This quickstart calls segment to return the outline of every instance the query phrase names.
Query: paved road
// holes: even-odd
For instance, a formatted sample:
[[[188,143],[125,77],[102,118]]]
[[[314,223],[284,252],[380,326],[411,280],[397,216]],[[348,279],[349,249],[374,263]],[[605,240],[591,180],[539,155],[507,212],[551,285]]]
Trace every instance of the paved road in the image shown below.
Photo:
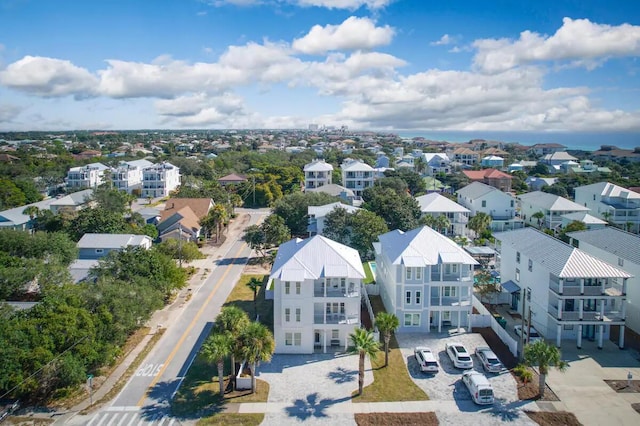
[[[173,424],[171,419],[167,417],[169,402],[180,386],[203,341],[212,327],[212,322],[220,310],[222,305],[238,280],[251,253],[250,248],[241,239],[241,231],[233,240],[229,239],[221,248],[216,255],[217,260],[209,259],[211,272],[207,279],[197,288],[193,290],[193,296],[180,312],[171,319],[171,324],[162,324],[167,329],[161,339],[120,393],[111,404],[100,411],[87,416],[78,415],[65,422],[70,425],[93,425]],[[266,211],[250,211],[250,219],[246,226],[257,223],[266,215]]]

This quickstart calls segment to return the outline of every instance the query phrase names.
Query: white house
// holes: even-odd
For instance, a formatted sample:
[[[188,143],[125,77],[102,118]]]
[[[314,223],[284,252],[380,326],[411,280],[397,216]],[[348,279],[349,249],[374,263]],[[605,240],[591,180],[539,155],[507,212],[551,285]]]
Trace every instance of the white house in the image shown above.
[[[501,157],[493,155],[489,155],[484,157],[483,157],[481,161],[481,166],[484,167],[497,168],[501,169],[504,165],[504,159]]]
[[[623,227],[628,231],[634,233],[640,233],[640,194],[611,183],[605,182],[601,182],[575,188],[575,201],[580,204],[590,209],[593,215],[606,220]]]
[[[308,215],[309,219],[308,226],[309,236],[317,235],[323,235],[325,219],[326,215],[330,213],[337,208],[341,208],[352,214],[361,209],[353,206],[344,204],[339,202],[337,202],[319,206],[308,206]]]
[[[68,170],[66,181],[66,185],[68,189],[76,190],[84,188],[94,188],[104,183],[105,172],[110,168],[101,163],[92,163],[87,165],[79,167],[74,167]]]
[[[117,167],[112,170],[111,178],[113,187],[130,193],[135,189],[141,189],[143,178],[143,169],[153,166],[153,163],[147,160],[141,159],[142,160],[137,160],[120,163]]]
[[[573,245],[577,245],[580,250],[614,265],[632,275],[634,277],[628,279],[626,290],[626,324],[627,337],[633,336],[637,346],[640,341],[640,249],[640,237],[613,227],[609,227],[601,229],[568,233]]]
[[[342,185],[348,189],[353,190],[357,197],[362,197],[362,193],[365,189],[373,186],[375,178],[375,169],[360,160],[346,159],[341,165],[342,181]]]
[[[447,174],[451,173],[452,168],[451,164],[451,160],[446,153],[423,153],[422,156],[423,159],[426,164],[426,172],[429,176],[433,176],[439,173],[443,173]]]
[[[555,229],[562,224],[562,216],[568,214],[582,212],[589,212],[588,208],[560,196],[554,194],[538,191],[522,194],[517,197],[521,215],[525,223],[539,228],[543,226],[550,229]],[[545,217],[538,219],[532,216],[538,212],[542,212]]]
[[[175,190],[180,184],[180,175],[179,168],[167,162],[163,162],[144,169],[143,174],[142,197],[165,197],[169,195],[171,191]]]
[[[456,191],[458,203],[470,210],[470,216],[474,216],[480,212],[487,214],[493,219],[490,226],[493,231],[502,231],[521,228],[525,225],[522,220],[516,216],[516,199],[510,194],[502,191],[492,186],[479,182],[474,182]]]
[[[499,255],[499,266],[502,281],[518,288],[510,292],[525,295],[517,300],[517,310],[522,313],[524,318],[531,318],[531,324],[545,338],[554,340],[559,347],[563,339],[576,340],[578,349],[582,346],[582,339],[597,340],[599,349],[603,347],[603,340],[609,337],[611,327],[617,326],[624,330],[626,314],[626,296],[630,274],[598,258],[538,230],[530,227],[513,231],[495,234]],[[619,346],[624,347],[624,331],[620,334]]]
[[[313,353],[315,349],[325,352],[330,348],[345,349],[348,345],[348,337],[355,329],[360,327],[361,285],[365,275],[358,251],[319,235],[305,240],[297,239],[288,241],[280,246],[269,278],[268,289],[273,291],[274,307],[274,336],[276,344],[275,353]]]
[[[422,196],[416,197],[421,211],[423,215],[429,215],[436,217],[443,215],[447,217],[451,225],[446,234],[461,235],[466,235],[466,226],[468,222],[470,210],[444,196],[437,193],[433,192]]]
[[[333,165],[327,163],[323,160],[314,160],[313,162],[305,165],[304,167],[305,181],[304,185],[305,189],[312,189],[331,184],[332,182]]]
[[[588,230],[605,228],[607,226],[607,222],[600,219],[592,215],[587,212],[577,212],[575,213],[566,214],[561,216],[561,224],[562,228],[566,228],[571,223],[576,221],[584,223]]]
[[[478,263],[460,247],[451,240],[426,226],[406,232],[395,230],[379,236],[379,242],[374,243],[376,262],[376,281],[380,287],[380,294],[387,311],[395,314],[400,320],[399,331],[412,332],[430,332],[433,327],[440,333],[443,327],[468,327],[469,321],[473,281],[473,266]]]

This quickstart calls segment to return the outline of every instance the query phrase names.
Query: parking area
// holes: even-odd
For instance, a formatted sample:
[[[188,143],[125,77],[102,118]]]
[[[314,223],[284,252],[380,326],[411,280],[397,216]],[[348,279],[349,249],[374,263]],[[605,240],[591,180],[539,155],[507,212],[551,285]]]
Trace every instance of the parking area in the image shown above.
[[[398,333],[397,338],[408,367],[409,372],[415,383],[423,389],[432,400],[471,400],[471,396],[461,380],[461,375],[464,370],[455,368],[445,350],[445,343],[450,342],[461,342],[471,354],[480,346],[488,346],[480,334],[472,333],[467,333],[451,336],[447,334],[404,334]],[[503,403],[518,401],[516,383],[511,374],[505,370],[502,374],[486,374],[493,387],[495,399]],[[412,351],[415,346],[426,346],[431,348],[440,365],[440,371],[436,374],[428,374],[421,372]],[[474,369],[484,373],[481,365],[476,356],[472,355],[472,359],[474,363]]]

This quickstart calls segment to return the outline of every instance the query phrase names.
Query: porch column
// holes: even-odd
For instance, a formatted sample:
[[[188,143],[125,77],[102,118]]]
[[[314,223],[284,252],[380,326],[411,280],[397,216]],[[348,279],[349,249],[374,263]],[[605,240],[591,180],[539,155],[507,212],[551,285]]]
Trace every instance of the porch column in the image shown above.
[[[556,345],[558,347],[562,346],[561,345],[562,337],[562,325],[560,324],[557,325]]]
[[[458,332],[460,332],[461,316],[461,310],[458,310]]]
[[[626,300],[621,300],[621,309],[620,311],[622,320],[625,320],[626,322]]]
[[[584,278],[581,278],[580,281],[580,294],[583,295],[584,293]]]
[[[583,313],[584,299],[579,299],[578,307],[579,315],[579,320],[582,320],[583,318]],[[582,327],[581,325],[580,327]]]
[[[583,327],[582,325],[578,325],[577,345],[577,349],[581,349],[582,343],[582,333]]]
[[[562,320],[562,305],[563,301],[564,300],[560,299],[558,301],[558,319]]]
[[[619,328],[619,349],[624,349],[624,342],[625,326],[623,325],[622,324]]]
[[[603,341],[604,329],[604,325],[599,325],[598,334],[598,349],[602,349],[603,347]]]
[[[559,293],[562,294],[563,294],[563,291],[564,281],[561,277],[559,280]]]
[[[327,338],[327,329],[323,330],[323,353],[326,353],[327,351],[326,336]]]
[[[442,315],[443,311],[438,311],[438,333],[441,333],[442,323]]]

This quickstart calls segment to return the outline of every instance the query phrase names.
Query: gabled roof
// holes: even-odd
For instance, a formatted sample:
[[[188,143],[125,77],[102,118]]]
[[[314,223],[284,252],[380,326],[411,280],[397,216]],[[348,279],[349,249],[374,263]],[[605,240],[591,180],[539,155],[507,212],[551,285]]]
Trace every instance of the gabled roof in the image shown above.
[[[333,170],[333,166],[331,164],[327,163],[323,160],[321,161],[314,161],[311,163],[305,165],[303,171],[331,171]]]
[[[460,147],[456,149],[453,152],[454,155],[475,155],[479,156],[479,153],[472,150],[468,148],[464,147]]]
[[[141,160],[136,160],[128,161],[120,163],[119,167],[126,167],[143,169],[154,165],[152,164],[155,164],[150,161],[143,159],[139,159]]]
[[[633,262],[640,265],[640,250],[637,249],[640,247],[640,236],[626,232],[614,227],[606,227],[606,228],[583,231],[573,232],[567,234],[569,237],[588,244]]]
[[[508,174],[493,168],[487,168],[489,169],[477,170],[463,170],[463,172],[468,178],[472,180],[495,179],[500,178],[512,180],[512,176]]]
[[[517,198],[524,202],[529,203],[540,208],[549,210],[550,211],[589,211],[590,209],[560,196],[540,191],[531,192],[519,195]]]
[[[317,279],[327,277],[341,277],[359,279],[363,279],[365,274],[358,251],[349,247],[322,236],[318,235],[304,240],[297,238],[280,245],[269,279],[279,279],[285,281],[303,281],[307,279]]]
[[[147,235],[123,234],[109,234],[87,233],[82,236],[82,238],[77,242],[77,247],[81,249],[84,248],[94,248],[117,249],[129,246],[139,246],[146,240],[152,241]]]
[[[548,161],[574,161],[578,159],[565,151],[558,151],[551,154],[547,154],[543,156],[543,160]]]
[[[340,196],[342,193],[346,193],[346,197],[354,197],[355,193],[351,189],[335,184],[324,185],[316,188],[308,188],[304,190],[307,192],[321,192],[326,193],[330,195],[336,196]]]
[[[49,210],[49,206],[56,200],[54,199],[50,199],[26,205],[5,210],[0,212],[0,227],[20,226],[30,221],[30,216],[23,213],[26,208],[30,206],[34,206],[41,210]]]
[[[172,210],[166,218],[162,219],[158,225],[158,229],[162,235],[163,234],[171,231],[175,227],[175,223],[178,223],[182,228],[191,231],[201,229],[200,219],[189,206],[185,206],[178,211]],[[177,219],[174,224],[168,221],[173,218],[177,216]]]
[[[471,212],[468,209],[451,200],[446,197],[434,192],[432,193],[417,197],[416,198],[420,206],[420,210],[424,213],[465,213]]]
[[[353,160],[355,161],[346,162],[342,163],[341,168],[344,171],[375,171],[372,167],[365,163],[359,160]]]
[[[232,173],[218,179],[219,182],[228,183],[243,182],[247,181],[247,178],[243,175]]]
[[[492,186],[485,184],[481,182],[474,182],[458,190],[457,193],[463,197],[473,199],[477,199],[491,193],[495,192],[500,194],[500,196],[511,197],[511,196],[496,188]]]
[[[589,214],[588,212],[574,212],[576,213],[571,213],[560,216],[567,219],[571,221],[579,221],[584,223],[587,225],[603,225],[607,224],[607,222]]]
[[[435,159],[438,161],[450,162],[450,160],[449,156],[445,153],[423,153],[422,155],[425,161],[428,163]]]
[[[179,211],[188,206],[199,220],[207,216],[210,210],[214,205],[213,199],[208,198],[171,198],[166,201],[164,210],[162,211],[160,220],[161,222],[176,212]]]
[[[421,267],[445,263],[458,263],[472,265],[477,265],[476,260],[450,239],[426,226],[406,232],[395,230],[379,236],[378,250],[388,257],[394,265],[402,265],[414,267]]]
[[[314,215],[316,217],[323,217],[330,213],[336,208],[340,208],[344,209],[349,213],[354,213],[359,210],[361,210],[360,208],[349,205],[344,204],[339,202],[332,203],[320,206],[308,206],[308,216]]]
[[[602,196],[626,199],[633,199],[640,200],[640,194],[632,190],[624,188],[620,186],[607,182],[600,182],[589,185],[581,186],[574,189],[581,190],[586,190],[598,194]]]
[[[50,206],[80,206],[90,201],[93,196],[93,189],[87,189],[72,193],[51,202]]]
[[[543,266],[553,274],[561,278],[627,278],[632,277],[628,273],[609,264],[574,247],[533,228],[529,227],[507,232],[493,234],[495,238],[501,241],[502,250],[511,248],[524,254],[535,262]]]

